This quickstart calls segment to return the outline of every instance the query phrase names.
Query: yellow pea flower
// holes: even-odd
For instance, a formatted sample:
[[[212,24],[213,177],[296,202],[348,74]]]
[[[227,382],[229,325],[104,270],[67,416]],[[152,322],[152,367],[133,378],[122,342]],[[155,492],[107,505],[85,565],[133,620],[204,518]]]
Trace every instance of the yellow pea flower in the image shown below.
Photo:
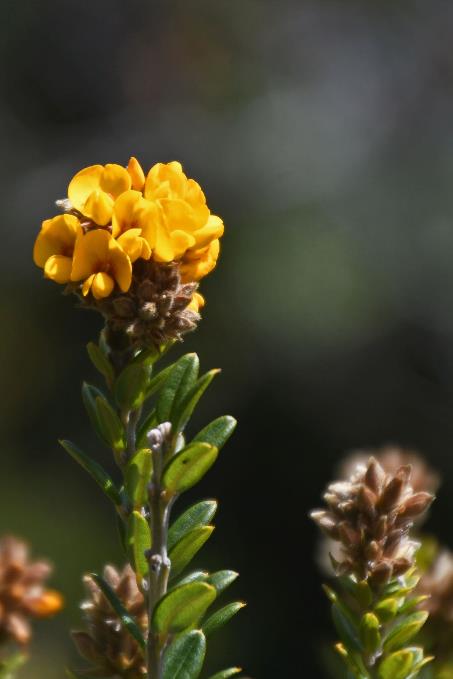
[[[85,168],[77,173],[70,182],[68,188],[68,195],[71,205],[77,210],[97,224],[104,226],[109,223],[112,215],[114,200],[125,191],[131,188],[132,181],[131,176],[125,167],[115,164],[95,165]]]
[[[108,231],[101,229],[95,229],[84,234],[79,234],[75,245],[71,281],[76,282],[83,280],[82,293],[85,297],[90,291],[96,299],[101,299],[110,295],[114,288],[116,282],[123,293],[130,288],[132,277],[132,267],[130,258]]]
[[[180,269],[181,273],[181,278],[184,283],[200,280],[214,269],[216,265],[220,250],[220,244],[218,238],[210,243],[207,247],[193,251],[188,251],[183,258]]]
[[[33,253],[33,258],[36,265],[44,269],[45,276],[60,284],[64,284],[70,281],[72,265],[72,258],[76,241],[77,235],[81,228],[78,218],[73,215],[63,214],[44,221],[40,232],[35,242]]]
[[[218,216],[211,215],[203,192],[199,184],[185,175],[179,162],[174,161],[167,164],[159,163],[152,167],[146,178],[144,189],[144,195],[147,200],[157,202],[162,210],[163,226],[157,229],[155,243],[152,247],[158,261],[168,261],[181,258],[187,250],[205,247],[212,241],[221,237],[224,229],[222,220]]]

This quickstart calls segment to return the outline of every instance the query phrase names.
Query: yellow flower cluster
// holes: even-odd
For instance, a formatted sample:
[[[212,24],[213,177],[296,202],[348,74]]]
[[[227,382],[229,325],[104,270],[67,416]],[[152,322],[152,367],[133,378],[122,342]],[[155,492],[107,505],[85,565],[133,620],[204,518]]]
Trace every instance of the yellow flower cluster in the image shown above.
[[[150,260],[160,263],[179,262],[182,283],[197,282],[215,267],[219,252],[219,241],[224,229],[222,219],[211,214],[202,190],[198,183],[185,175],[180,162],[160,163],[153,166],[146,176],[137,160],[132,157],[126,168],[116,164],[94,165],[79,171],[68,184],[67,212],[44,221],[34,247],[34,262],[44,270],[45,276],[61,284],[80,283],[82,294],[86,297],[90,292],[97,300],[107,297],[117,288],[123,292],[128,292],[132,280],[133,263],[139,259]],[[195,308],[202,305],[202,297],[196,293],[193,301]]]

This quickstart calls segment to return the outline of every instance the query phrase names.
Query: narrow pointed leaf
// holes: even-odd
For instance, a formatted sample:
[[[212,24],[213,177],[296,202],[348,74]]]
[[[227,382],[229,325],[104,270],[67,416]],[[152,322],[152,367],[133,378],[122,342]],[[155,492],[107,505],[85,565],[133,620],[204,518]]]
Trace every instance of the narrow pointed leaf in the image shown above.
[[[181,579],[174,583],[173,587],[175,588],[181,585],[186,584],[192,582],[207,582],[207,580],[209,575],[208,571],[196,570],[191,572]]]
[[[406,650],[399,651],[385,657],[384,658],[379,667],[379,679],[407,679],[412,674],[412,670],[414,666],[414,653],[409,649],[404,649]]]
[[[140,449],[133,457],[127,465],[125,472],[125,487],[127,495],[135,509],[139,509],[146,504],[148,497],[148,486],[151,478],[152,468],[152,454],[150,449]]]
[[[216,597],[216,593],[215,588],[205,583],[197,582],[193,582],[176,588],[167,593],[158,603],[155,608],[152,619],[152,628],[161,635],[175,634],[180,633],[195,623],[203,616],[207,609]]]
[[[123,370],[115,382],[114,393],[116,401],[121,408],[127,410],[135,410],[141,406],[145,398],[149,380],[150,370],[144,363],[129,363]]]
[[[168,547],[170,551],[179,540],[185,536],[189,532],[195,528],[209,524],[213,518],[217,510],[217,502],[214,500],[204,500],[193,505],[177,518],[170,528],[168,536]]]
[[[93,342],[89,342],[87,346],[87,351],[92,362],[96,369],[103,375],[109,385],[114,381],[114,370],[112,365],[109,360],[105,354],[99,346]]]
[[[238,674],[243,670],[239,667],[233,667],[221,671],[211,676],[209,679],[228,679],[233,676]]]
[[[167,649],[165,652],[163,666],[163,679],[197,679],[201,672],[203,666],[206,650],[206,640],[202,632],[198,630],[193,630],[176,638]]]
[[[171,573],[173,577],[178,576],[186,567],[209,538],[214,530],[214,526],[201,526],[194,529],[188,533],[170,550],[169,555],[171,563]]]
[[[385,652],[392,651],[402,647],[404,645],[418,633],[428,618],[428,613],[425,611],[419,611],[410,615],[397,624],[388,634],[384,641],[383,647]]]
[[[218,455],[218,449],[205,443],[190,444],[170,460],[164,470],[163,475],[163,484],[164,488],[174,494],[183,492],[195,485],[201,479],[214,463]]]
[[[213,633],[222,627],[246,605],[242,602],[232,602],[214,613],[203,622],[202,627],[204,633],[206,637]]]
[[[237,572],[230,570],[223,570],[211,573],[205,581],[215,587],[218,595],[224,591],[237,579],[239,575]]]
[[[165,382],[169,376],[173,366],[170,365],[164,369],[159,372],[150,379],[147,386],[145,396],[145,400],[149,398],[162,388]]]
[[[117,451],[125,450],[125,440],[124,429],[118,416],[106,399],[102,396],[96,396],[96,410],[100,428],[104,439],[110,447]]]
[[[146,646],[142,633],[136,622],[125,609],[122,603],[106,581],[100,576],[96,574],[91,574],[90,576],[100,588],[106,598],[120,619],[121,623],[124,627],[140,646],[144,650]]]
[[[197,378],[199,366],[199,361],[197,355],[192,353],[184,355],[174,364],[160,392],[157,404],[157,418],[159,422],[171,421],[171,415],[174,404],[180,401],[195,382]]]
[[[100,487],[108,498],[118,507],[121,505],[121,497],[119,491],[111,478],[105,470],[101,466],[82,451],[74,444],[67,440],[59,440],[60,444],[71,456],[94,480]]]
[[[171,414],[171,421],[173,425],[173,431],[178,432],[183,431],[195,408],[200,399],[214,378],[221,370],[214,369],[200,377],[190,390],[187,393],[182,401],[175,404]]]
[[[96,398],[99,397],[105,398],[101,391],[95,387],[85,382],[82,384],[82,400],[91,423],[98,436],[105,444],[109,445],[107,440],[105,439],[103,431],[100,425],[96,404]]]
[[[149,525],[145,518],[137,511],[133,511],[130,515],[128,520],[127,537],[128,552],[136,573],[143,579],[147,576],[149,569],[149,565],[145,553],[151,546],[151,535]]]
[[[219,451],[231,436],[236,428],[237,422],[233,417],[226,415],[218,418],[210,423],[195,436],[192,442],[204,442],[215,446]]]
[[[358,630],[354,624],[354,623],[341,607],[337,604],[332,604],[332,617],[339,636],[341,640],[348,650],[357,651],[361,652],[363,649],[359,637]]]

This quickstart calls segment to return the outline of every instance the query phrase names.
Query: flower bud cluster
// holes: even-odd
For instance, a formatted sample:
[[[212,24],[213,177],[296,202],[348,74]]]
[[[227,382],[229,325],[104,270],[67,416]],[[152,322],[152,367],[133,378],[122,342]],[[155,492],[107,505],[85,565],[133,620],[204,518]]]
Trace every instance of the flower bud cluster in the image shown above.
[[[323,496],[328,508],[313,511],[310,516],[326,534],[341,546],[335,564],[337,574],[353,574],[360,580],[367,579],[373,584],[380,585],[407,572],[414,565],[414,554],[419,544],[410,539],[409,532],[415,521],[431,504],[434,495],[425,491],[414,492],[411,483],[411,465],[400,466],[394,473],[387,472],[375,458],[371,457],[365,465],[359,465],[348,480],[332,483]]]

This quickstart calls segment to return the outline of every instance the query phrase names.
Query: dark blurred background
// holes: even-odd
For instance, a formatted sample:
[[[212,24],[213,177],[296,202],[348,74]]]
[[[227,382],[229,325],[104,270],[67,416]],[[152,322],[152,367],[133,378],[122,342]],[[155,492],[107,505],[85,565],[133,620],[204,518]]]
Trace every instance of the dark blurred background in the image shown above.
[[[224,372],[199,410],[193,429],[225,411],[236,415],[241,424],[218,463],[194,494],[220,498],[217,530],[201,561],[212,568],[231,567],[242,572],[234,594],[248,600],[250,606],[211,646],[208,664],[212,670],[237,663],[256,679],[324,676],[319,663],[319,644],[332,633],[315,560],[317,534],[306,517],[346,450],[392,442],[418,448],[443,475],[443,485],[429,524],[450,547],[453,482],[453,138],[453,5],[449,0],[399,1],[209,0],[151,1],[2,0],[0,7],[0,111],[2,232],[0,254],[0,331],[1,425],[0,532],[14,531],[32,541],[37,555],[48,555],[57,566],[53,584],[64,591],[68,607],[56,620],[38,625],[31,660],[23,679],[62,679],[65,664],[77,662],[66,630],[80,621],[81,573],[121,560],[111,510],[99,491],[55,443],[61,434],[75,440],[111,467],[107,452],[99,449],[87,424],[78,392],[82,378],[96,379],[83,347],[100,330],[99,318],[75,309],[57,286],[44,280],[31,261],[32,244],[42,220],[56,213],[52,201],[65,195],[67,182],[78,169],[94,163],[126,162],[133,153],[147,166],[178,158],[205,189],[211,209],[223,217],[227,226],[220,266],[202,286],[208,302],[200,329],[179,350],[198,350],[205,369],[221,366]]]

